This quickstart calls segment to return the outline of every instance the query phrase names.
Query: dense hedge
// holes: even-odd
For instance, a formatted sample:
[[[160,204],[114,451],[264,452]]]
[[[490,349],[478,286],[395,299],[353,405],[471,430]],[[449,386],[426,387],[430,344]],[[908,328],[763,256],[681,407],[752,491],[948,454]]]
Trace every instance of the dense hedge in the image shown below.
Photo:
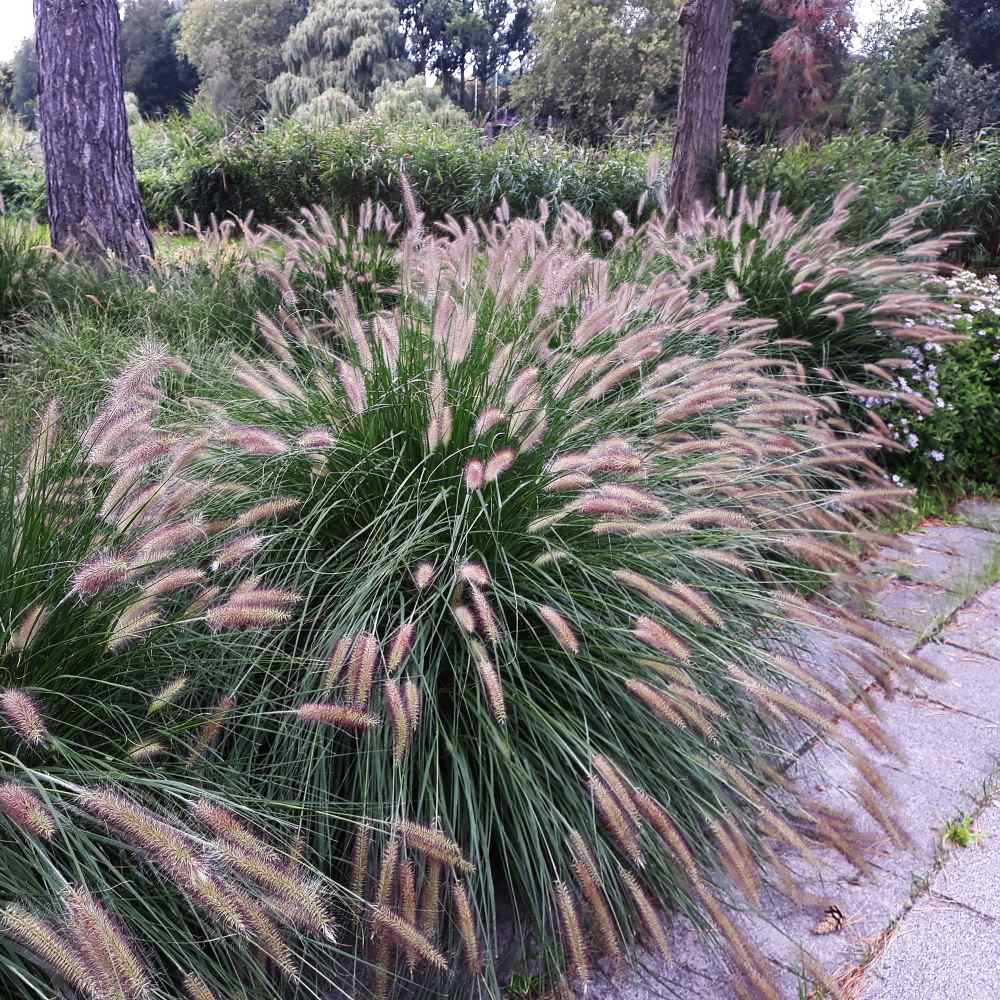
[[[316,129],[294,121],[233,130],[207,112],[133,126],[137,171],[151,224],[171,227],[178,211],[186,218],[254,214],[259,222],[282,223],[305,205],[323,203],[338,211],[352,208],[369,198],[401,210],[400,170],[406,171],[430,220],[449,215],[487,218],[505,197],[514,213],[535,213],[540,199],[569,203],[593,220],[598,230],[612,227],[612,214],[619,208],[634,217],[663,174],[648,167],[649,152],[629,143],[601,149],[569,144],[554,137],[516,129],[492,141],[472,124],[443,125],[426,121],[389,123],[371,115],[332,129]],[[958,256],[969,262],[1000,259],[1000,133],[983,133],[973,141],[942,149],[918,134],[899,141],[884,135],[843,135],[819,144],[802,142],[784,146],[750,146],[733,140],[726,145],[723,166],[731,186],[781,192],[783,202],[795,212],[826,213],[838,192],[850,183],[861,189],[843,235],[858,241],[872,237],[900,210],[929,200],[935,202],[921,220],[933,231],[970,230]],[[44,184],[37,158],[10,154],[0,133],[0,192],[9,210],[38,214],[44,213]]]
[[[489,142],[476,127],[442,127],[436,124],[392,125],[367,119],[320,133],[293,122],[228,137],[160,169],[140,169],[140,180],[151,220],[159,226],[173,221],[175,205],[185,216],[232,213],[241,217],[253,210],[258,221],[279,222],[309,203],[331,204],[337,209],[353,207],[370,198],[401,209],[400,170],[405,169],[428,216],[438,220],[446,215],[488,217],[504,197],[515,212],[534,212],[542,198],[568,202],[606,226],[617,208],[635,212],[646,186],[646,156],[635,148],[616,148],[606,152],[574,147],[546,137],[537,138],[518,131]]]
[[[369,117],[333,129],[315,130],[291,120],[259,129],[229,130],[211,117],[199,113],[190,118],[175,117],[162,122],[138,124],[133,131],[137,172],[149,219],[154,226],[173,226],[178,211],[186,218],[253,214],[258,222],[281,223],[307,205],[321,203],[339,210],[354,208],[369,197],[401,210],[400,171],[404,168],[430,220],[447,215],[489,217],[505,197],[513,212],[535,213],[541,199],[571,204],[601,227],[608,227],[617,208],[635,215],[647,186],[647,152],[626,144],[602,150],[572,145],[548,136],[533,136],[519,129],[490,141],[478,127],[424,122],[391,124]],[[44,213],[44,186],[39,165],[22,160],[10,164],[0,157],[0,190],[11,207],[30,212]]]

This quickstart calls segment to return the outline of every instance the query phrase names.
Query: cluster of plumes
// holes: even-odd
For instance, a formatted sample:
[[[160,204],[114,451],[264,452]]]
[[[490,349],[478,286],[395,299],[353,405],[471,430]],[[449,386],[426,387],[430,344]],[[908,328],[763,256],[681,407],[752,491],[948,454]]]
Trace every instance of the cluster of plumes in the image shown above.
[[[0,718],[21,748],[37,752],[53,745],[54,737],[49,728],[39,698],[22,689],[13,688],[0,692]],[[200,725],[194,730],[193,737],[187,751],[189,763],[193,763],[215,749],[221,738],[235,706],[235,699],[230,695],[224,695],[209,708]],[[174,703],[186,688],[189,680],[188,675],[180,675],[151,695],[148,714],[152,716]],[[150,739],[134,745],[128,749],[128,756],[135,762],[149,762],[172,753],[174,749],[166,742],[156,739]],[[36,824],[19,821],[18,817],[26,815],[23,809],[12,812],[0,801],[0,811],[23,826],[31,827]]]
[[[266,525],[294,510],[299,501],[276,497],[255,504],[228,520],[207,520],[197,504],[211,497],[229,497],[237,486],[200,480],[194,471],[203,443],[159,430],[154,426],[164,395],[157,384],[167,372],[187,373],[187,366],[157,343],[143,343],[111,386],[103,407],[82,436],[78,474],[71,476],[60,466],[65,483],[46,483],[42,501],[61,517],[60,497],[98,507],[99,525],[94,534],[94,549],[73,568],[66,597],[73,603],[96,606],[95,619],[106,618],[106,631],[105,652],[116,653],[168,627],[205,621],[212,631],[271,627],[287,623],[300,597],[288,591],[260,586],[254,578],[237,586],[231,579],[267,542]],[[39,602],[16,614],[5,648],[7,654],[28,655],[43,639],[55,606],[66,607],[63,594],[48,603]],[[51,405],[44,413],[24,461],[20,501],[45,470],[53,453],[58,409]]]
[[[465,881],[475,870],[457,844],[436,827],[404,820],[392,828],[380,851],[376,851],[371,825],[363,823],[355,834],[351,854],[351,886],[356,921],[370,930],[373,973],[372,992],[377,1000],[390,996],[396,966],[404,960],[411,977],[420,965],[442,974],[449,971],[449,959],[442,950],[443,919],[449,911],[460,938],[464,967],[472,977],[483,973],[485,958],[473,906]]]
[[[403,763],[421,722],[423,695],[418,680],[401,676],[412,651],[416,625],[409,621],[399,627],[384,646],[373,633],[340,636],[323,668],[320,694],[323,700],[305,701],[296,710],[298,722],[360,733],[378,729],[387,720],[391,728],[393,761]],[[376,684],[380,688],[386,719],[371,706]]]
[[[336,940],[326,883],[290,852],[273,846],[226,806],[202,798],[191,806],[192,823],[186,825],[161,815],[115,788],[81,788],[74,798],[78,812],[103,828],[165,880],[189,905],[223,932],[236,935],[254,946],[292,982],[300,981],[300,962],[287,940],[293,933],[331,942]],[[85,996],[101,1000],[137,1000],[152,995],[154,976],[117,922],[83,889],[71,889],[65,895],[66,927],[61,929],[27,912],[20,904],[10,904],[2,915],[2,931],[26,947],[57,977]],[[0,784],[0,812],[46,842],[56,831],[55,816],[33,791],[13,783]]]
[[[0,912],[0,931],[29,951],[50,970],[56,979],[72,988],[77,996],[91,1000],[145,1000],[154,996],[156,982],[124,925],[83,885],[68,887],[62,895],[63,913],[58,921],[36,915],[18,904],[10,904]]]
[[[289,642],[304,633],[323,650],[320,680],[306,681],[290,714],[337,740],[369,739],[368,748],[344,766],[379,769],[378,745],[397,769],[430,766],[416,751],[422,710],[463,702],[495,731],[476,743],[500,767],[541,714],[561,710],[559,735],[594,764],[530,806],[546,815],[547,855],[532,862],[556,879],[550,911],[558,914],[571,976],[589,978],[591,936],[614,958],[627,947],[614,928],[631,926],[656,947],[668,946],[658,905],[687,892],[730,947],[744,995],[776,996],[763,962],[739,934],[711,884],[720,863],[751,902],[759,896],[761,856],[782,881],[780,850],[826,847],[864,864],[851,823],[783,779],[775,731],[806,732],[842,743],[859,765],[858,797],[879,823],[899,834],[871,786],[878,776],[845,733],[848,728],[882,752],[892,744],[868,709],[872,682],[891,690],[893,671],[926,667],[890,649],[845,607],[797,597],[794,583],[829,578],[849,587],[857,560],[844,542],[881,543],[877,520],[907,502],[869,456],[884,443],[876,428],[853,434],[833,396],[813,394],[803,366],[769,351],[770,320],[741,318],[738,297],[711,307],[688,287],[698,262],[632,283],[586,251],[590,225],[569,211],[552,221],[509,220],[502,211],[491,225],[449,223],[437,238],[414,229],[399,248],[401,304],[367,319],[342,289],[335,294],[338,341],[287,316],[261,325],[274,359],[236,358],[229,402],[187,405],[166,436],[170,455],[150,496],[168,503],[187,456],[199,455],[199,479],[186,503],[200,532],[215,530],[219,497],[249,506],[222,519],[236,535],[216,551],[216,563],[267,560],[262,540],[240,532],[267,503],[280,506],[288,540],[301,523],[358,561],[341,569],[345,587],[379,586],[354,622],[335,621],[339,603],[358,596],[300,575],[295,591],[319,591],[321,627],[288,629]],[[421,921],[416,872],[402,847],[421,857],[424,891],[444,892],[428,828],[400,826],[385,847],[372,921],[378,969],[389,967],[393,950],[442,972],[447,956]],[[835,233],[846,204],[812,234],[789,216],[746,202],[715,225],[735,234],[753,218],[801,272],[797,282],[823,294],[816,249]],[[851,640],[858,672],[832,683],[781,651],[780,630],[790,622]],[[271,596],[248,606],[235,590],[213,606],[228,628],[282,623],[292,611]],[[419,544],[420,487],[427,477],[454,519],[447,541]],[[470,968],[483,966],[469,888],[455,881],[450,896]],[[912,263],[872,264],[871,282],[887,286],[934,251],[927,243],[913,247]],[[564,844],[560,824],[581,800],[600,822]],[[868,319],[893,332],[908,298],[888,292]],[[583,683],[604,714],[588,719],[560,695],[568,684]],[[355,843],[355,884],[362,896],[372,839],[364,828]],[[363,501],[378,490],[380,531],[398,533],[382,548]],[[499,865],[529,894],[540,879],[504,857]],[[833,325],[856,308],[840,298],[824,305]],[[338,490],[328,518],[318,525],[316,498]],[[385,507],[409,489],[416,497],[400,516]],[[279,497],[256,496],[264,468]],[[898,224],[890,239],[909,239],[911,220]],[[475,833],[452,825],[451,833],[468,846]],[[654,231],[648,253],[663,254],[665,243]],[[517,802],[488,804],[502,818]],[[412,803],[400,801],[392,814],[413,815]],[[552,760],[567,759],[553,740]],[[669,251],[684,258],[684,239]]]
[[[253,266],[276,283],[281,290],[286,310],[295,307],[328,310],[331,291],[344,287],[356,296],[363,311],[367,312],[390,300],[396,293],[397,267],[392,245],[401,225],[384,205],[375,205],[369,200],[363,204],[354,220],[342,215],[336,222],[322,206],[302,209],[303,220],[293,223],[291,231],[264,226],[251,240],[251,246],[259,252]],[[346,307],[333,296],[334,312]],[[274,263],[270,258],[269,250],[276,250]]]
[[[714,298],[746,303],[748,311],[769,310],[777,326],[772,351],[802,361],[816,391],[864,399],[874,394],[900,400],[922,412],[929,404],[915,391],[896,388],[898,373],[913,367],[903,348],[914,345],[940,346],[960,338],[946,324],[950,307],[929,293],[925,283],[942,272],[944,254],[959,241],[961,234],[930,235],[918,223],[927,206],[919,205],[890,220],[881,234],[860,245],[839,239],[859,190],[848,186],[837,197],[828,216],[817,222],[807,214],[797,216],[780,204],[780,196],[729,190],[722,180],[719,212],[693,214],[674,232],[658,216],[638,234],[646,268],[669,268],[679,281]]]

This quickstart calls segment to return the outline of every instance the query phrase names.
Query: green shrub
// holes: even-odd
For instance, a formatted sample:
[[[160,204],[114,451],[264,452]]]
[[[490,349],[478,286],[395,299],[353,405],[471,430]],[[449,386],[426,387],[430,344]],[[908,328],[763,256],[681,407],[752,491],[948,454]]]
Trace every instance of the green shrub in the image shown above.
[[[121,367],[142,337],[155,338],[212,370],[226,365],[232,346],[258,342],[257,313],[276,310],[282,300],[281,288],[248,261],[248,242],[239,243],[227,238],[230,225],[202,233],[200,238],[163,251],[151,274],[137,276],[127,272],[93,268],[71,258],[56,260],[47,270],[8,344],[11,356],[0,390],[4,410],[17,413],[19,407],[47,397],[56,385],[72,426],[78,425],[102,398],[105,380]],[[18,421],[14,431],[20,432],[24,422]]]
[[[59,441],[56,406],[46,407],[28,449],[17,454],[5,434],[0,472],[0,769],[0,984],[7,995],[46,997],[56,988],[79,996],[104,997],[108,982],[121,982],[130,996],[180,996],[186,975],[196,974],[217,991],[235,979],[256,997],[286,998],[289,977],[315,991],[328,991],[343,974],[330,931],[328,908],[345,893],[291,851],[293,819],[255,801],[249,855],[233,846],[245,800],[236,773],[222,786],[216,780],[229,725],[227,710],[236,688],[219,697],[217,664],[237,651],[224,652],[222,635],[202,629],[204,609],[233,579],[232,567],[207,565],[209,529],[187,515],[197,484],[183,478],[184,456],[168,438],[157,438],[147,420],[158,386],[188,377],[184,367],[155,345],[145,345],[114,381],[105,406],[79,441]],[[133,489],[145,464],[159,459],[173,469],[173,480],[157,493]],[[288,938],[315,964],[293,967]],[[262,886],[262,879],[286,902],[283,912]],[[338,808],[331,800],[321,807],[330,817]]]
[[[931,340],[910,345],[903,350],[914,366],[900,374],[897,387],[921,394],[930,404],[929,412],[916,414],[898,406],[878,409],[896,440],[907,450],[892,463],[896,474],[918,486],[942,489],[952,493],[975,487],[1000,487],[1000,286],[995,275],[980,279],[968,272],[958,272],[937,286],[954,304],[954,311],[945,328],[967,336],[960,342],[940,345]]]
[[[0,215],[18,213],[38,218],[44,214],[46,197],[44,176],[41,166],[41,152],[36,138],[22,126],[17,118],[8,114],[0,113]]]
[[[259,131],[236,132],[219,141],[185,150],[170,142],[170,158],[148,166],[144,157],[138,157],[138,172],[148,216],[155,225],[168,226],[175,222],[175,210],[186,219],[254,215],[258,222],[282,225],[307,205],[322,204],[338,212],[358,210],[366,200],[382,203],[401,215],[400,171],[405,169],[430,220],[442,220],[446,214],[489,219],[505,197],[514,212],[535,212],[541,199],[569,203],[607,229],[617,208],[634,215],[646,188],[646,156],[641,150],[623,145],[601,152],[515,131],[490,143],[474,125],[427,120],[388,122],[369,114],[342,126],[319,131],[292,120],[280,120]]]
[[[589,228],[568,214],[553,229],[521,220],[492,227],[488,240],[471,229],[435,239],[412,231],[400,249],[400,305],[366,320],[348,306],[316,328],[266,323],[273,358],[237,360],[231,378],[203,377],[200,397],[165,404],[155,426],[200,456],[184,475],[217,488],[192,501],[186,515],[219,530],[216,564],[243,553],[276,590],[263,591],[256,575],[207,610],[207,622],[245,627],[248,639],[238,655],[213,666],[219,692],[240,691],[217,781],[262,802],[283,802],[320,870],[343,877],[367,902],[353,940],[375,965],[374,987],[388,989],[384,967],[394,967],[389,907],[422,928],[409,937],[419,980],[461,997],[496,995],[498,911],[511,910],[517,939],[536,929],[549,953],[556,927],[566,932],[568,973],[579,986],[592,966],[575,921],[586,920],[612,957],[639,934],[662,946],[665,932],[649,900],[678,908],[730,944],[741,980],[760,986],[769,970],[725,915],[715,874],[721,857],[753,899],[765,832],[803,849],[805,837],[855,855],[847,825],[774,784],[790,716],[811,732],[842,718],[883,749],[878,723],[850,707],[853,678],[840,693],[779,652],[789,618],[870,634],[842,610],[810,609],[789,592],[849,567],[854,512],[876,513],[902,500],[861,457],[871,441],[831,432],[794,367],[775,364],[724,309],[691,298],[668,272],[646,289],[608,281],[608,265],[584,251]],[[175,480],[150,465],[132,489],[175,490]],[[350,804],[354,822],[331,820],[331,799]],[[899,656],[872,648],[873,663],[899,663]],[[270,643],[257,629],[278,625]]]

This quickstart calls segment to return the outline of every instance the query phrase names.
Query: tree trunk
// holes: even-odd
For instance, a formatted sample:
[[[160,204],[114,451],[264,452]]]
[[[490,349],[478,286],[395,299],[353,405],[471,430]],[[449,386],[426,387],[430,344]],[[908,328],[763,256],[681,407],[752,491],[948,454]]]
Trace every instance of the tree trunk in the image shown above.
[[[124,103],[120,51],[120,22],[116,0],[33,0],[40,83],[39,108],[48,193],[48,211],[53,245],[60,249],[75,248],[91,261],[106,260],[110,253],[129,269],[144,269],[153,254],[152,238],[145,220],[136,177]]]
[[[687,0],[679,15],[683,37],[683,59],[676,133],[668,181],[667,200],[678,221],[688,216],[700,205],[706,208],[713,202],[725,106],[725,94],[735,11],[735,0]]]

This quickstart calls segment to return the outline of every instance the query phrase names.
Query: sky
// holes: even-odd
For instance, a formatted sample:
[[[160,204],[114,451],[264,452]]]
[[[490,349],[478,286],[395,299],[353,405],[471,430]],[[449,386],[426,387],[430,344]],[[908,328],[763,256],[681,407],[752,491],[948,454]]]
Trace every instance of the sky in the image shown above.
[[[31,33],[33,27],[32,0],[0,0],[0,4],[3,8],[3,14],[0,18],[0,60],[8,59],[13,53],[22,39]],[[872,18],[882,0],[856,0],[856,14],[860,22],[864,23]],[[915,0],[904,0],[912,4]]]
[[[0,4],[3,8],[3,13],[0,17],[0,60],[6,59],[11,56],[21,40],[32,32],[33,28],[32,0],[0,0]]]

